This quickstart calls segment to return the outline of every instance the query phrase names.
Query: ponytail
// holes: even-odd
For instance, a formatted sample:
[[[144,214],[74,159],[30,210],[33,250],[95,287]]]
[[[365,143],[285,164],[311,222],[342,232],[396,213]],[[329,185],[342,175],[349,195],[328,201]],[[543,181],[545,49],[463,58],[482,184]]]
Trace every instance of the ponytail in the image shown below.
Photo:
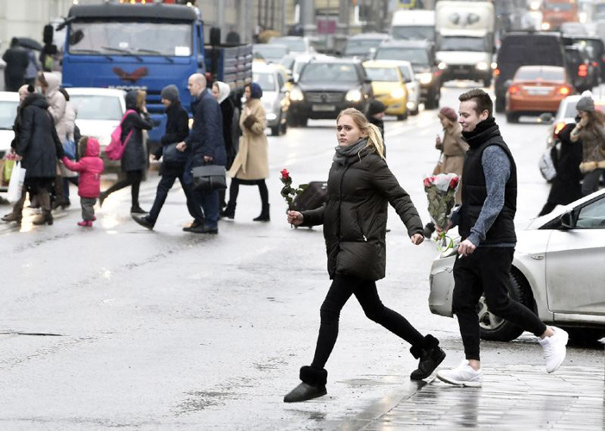
[[[384,152],[384,144],[381,133],[377,126],[373,124],[368,122],[368,142],[367,147],[374,147],[379,156],[383,159],[385,159]]]

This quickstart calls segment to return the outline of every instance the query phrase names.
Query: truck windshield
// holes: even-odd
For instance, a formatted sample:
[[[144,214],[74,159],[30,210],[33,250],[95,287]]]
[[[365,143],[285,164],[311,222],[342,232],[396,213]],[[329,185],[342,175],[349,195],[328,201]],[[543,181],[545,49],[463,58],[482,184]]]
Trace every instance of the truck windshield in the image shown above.
[[[481,52],[485,52],[489,51],[488,43],[485,38],[471,37],[442,37],[439,42],[439,51],[450,51]]]
[[[392,38],[395,39],[420,40],[424,40],[435,41],[435,26],[392,26]]]
[[[138,54],[156,56],[190,56],[192,52],[192,28],[191,24],[123,22],[75,22],[71,24],[68,50],[70,54],[81,54],[85,55],[93,53],[112,55],[134,55]]]
[[[379,48],[374,59],[379,60],[383,59],[386,60],[399,60],[408,61],[414,65],[429,65],[429,60],[427,50],[423,48],[414,48],[395,47],[391,48]]]

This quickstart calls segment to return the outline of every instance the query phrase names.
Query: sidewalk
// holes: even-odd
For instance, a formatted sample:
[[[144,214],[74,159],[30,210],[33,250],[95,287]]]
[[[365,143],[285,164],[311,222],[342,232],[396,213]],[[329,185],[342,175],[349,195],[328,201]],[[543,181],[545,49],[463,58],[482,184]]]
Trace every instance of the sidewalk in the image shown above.
[[[453,431],[464,429],[493,430],[497,431],[549,429],[567,431],[602,431],[605,427],[604,380],[605,368],[565,366],[553,374],[547,374],[541,366],[509,365],[503,368],[484,368],[483,388],[462,388],[449,385],[434,379],[403,396],[390,410],[379,416],[358,419],[340,428],[344,430],[353,429],[368,431],[423,430],[442,430]],[[389,404],[386,399],[382,404]]]

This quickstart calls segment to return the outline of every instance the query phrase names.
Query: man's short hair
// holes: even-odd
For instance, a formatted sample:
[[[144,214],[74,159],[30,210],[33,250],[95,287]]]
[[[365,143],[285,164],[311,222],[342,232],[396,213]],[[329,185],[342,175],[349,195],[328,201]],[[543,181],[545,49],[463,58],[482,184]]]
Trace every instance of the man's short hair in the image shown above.
[[[488,116],[492,118],[493,112],[493,103],[489,95],[484,91],[480,89],[473,89],[464,93],[459,96],[459,101],[463,102],[465,101],[474,100],[476,105],[476,111],[479,116],[484,110],[488,110]]]

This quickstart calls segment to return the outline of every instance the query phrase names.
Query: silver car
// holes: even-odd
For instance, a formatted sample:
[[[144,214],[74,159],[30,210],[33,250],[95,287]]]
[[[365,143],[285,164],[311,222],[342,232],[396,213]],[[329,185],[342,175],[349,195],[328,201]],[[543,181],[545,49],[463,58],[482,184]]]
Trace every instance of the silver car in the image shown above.
[[[259,63],[253,63],[253,82],[257,83],[261,86],[263,93],[261,100],[266,111],[267,119],[267,125],[271,130],[272,136],[277,136],[281,133],[286,133],[287,129],[287,116],[290,103],[289,98],[289,93],[286,87],[286,80],[283,70],[278,66]]]
[[[566,124],[574,122],[577,115],[576,104],[582,96],[580,95],[571,95],[562,100],[556,113],[553,119],[548,113],[545,117],[542,117],[552,124],[549,130],[547,138],[547,146],[551,146],[557,143],[557,135],[563,128]],[[605,111],[605,98],[595,97],[593,94],[593,98],[595,102],[595,108],[602,112]]]
[[[552,213],[532,220],[526,228],[517,232],[518,239],[510,276],[509,295],[529,307],[546,323],[566,328],[572,338],[578,341],[593,341],[605,336],[605,188],[563,207],[557,207]],[[431,268],[429,306],[432,313],[452,317],[452,296],[454,285],[453,268],[457,255],[454,248],[444,253],[435,260]],[[482,340],[510,341],[518,337],[523,331],[518,327],[490,313],[482,296],[477,311],[479,316]]]

